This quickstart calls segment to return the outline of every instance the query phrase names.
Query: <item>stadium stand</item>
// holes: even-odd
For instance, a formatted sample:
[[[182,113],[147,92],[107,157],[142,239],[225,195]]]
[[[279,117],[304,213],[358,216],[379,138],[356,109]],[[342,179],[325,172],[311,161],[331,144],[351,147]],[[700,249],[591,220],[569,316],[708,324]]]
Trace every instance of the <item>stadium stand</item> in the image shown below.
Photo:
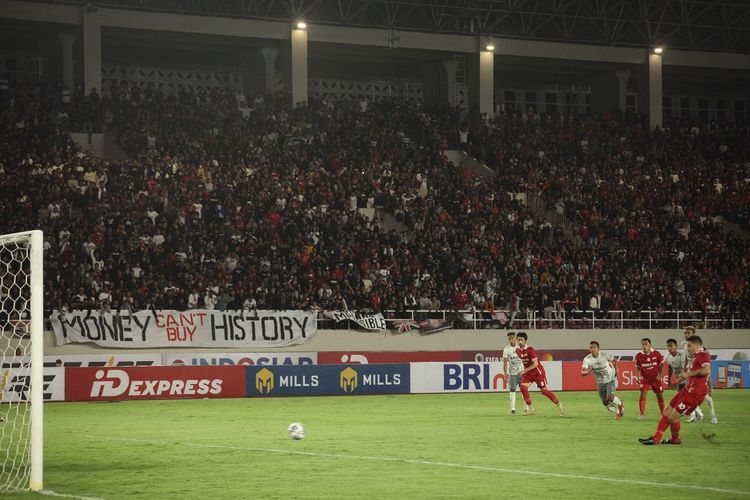
[[[650,133],[638,115],[607,114],[598,116],[501,112],[489,121],[454,108],[432,108],[405,101],[383,100],[364,107],[352,101],[314,100],[308,106],[292,108],[282,93],[247,100],[236,90],[183,91],[167,96],[148,88],[114,88],[103,97],[75,92],[67,103],[59,90],[43,85],[14,87],[3,93],[1,190],[19,195],[3,198],[3,233],[38,224],[47,234],[46,306],[51,309],[321,308],[378,311],[482,310],[487,318],[509,317],[606,318],[612,310],[639,311],[697,310],[728,318],[749,318],[747,240],[722,232],[721,217],[730,218],[747,229],[748,128],[734,125],[678,122]],[[69,130],[94,131],[103,129],[116,134],[132,161],[107,161],[83,152],[70,141]],[[494,177],[479,177],[466,168],[450,164],[443,152],[448,148],[465,149],[495,171]],[[526,195],[537,196],[573,225],[569,236],[523,203]],[[407,231],[387,231],[358,209],[377,208],[401,221]]]

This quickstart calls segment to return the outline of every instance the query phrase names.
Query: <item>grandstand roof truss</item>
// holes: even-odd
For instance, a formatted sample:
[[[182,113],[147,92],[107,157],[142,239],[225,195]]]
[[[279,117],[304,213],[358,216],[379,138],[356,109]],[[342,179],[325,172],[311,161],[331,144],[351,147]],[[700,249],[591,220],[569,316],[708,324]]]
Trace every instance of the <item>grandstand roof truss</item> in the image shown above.
[[[522,39],[637,47],[665,46],[671,48],[750,53],[750,2],[741,0],[413,0],[110,0],[94,1],[95,5],[132,9],[238,17],[274,21],[300,19],[320,24],[385,28],[436,33],[505,37]]]

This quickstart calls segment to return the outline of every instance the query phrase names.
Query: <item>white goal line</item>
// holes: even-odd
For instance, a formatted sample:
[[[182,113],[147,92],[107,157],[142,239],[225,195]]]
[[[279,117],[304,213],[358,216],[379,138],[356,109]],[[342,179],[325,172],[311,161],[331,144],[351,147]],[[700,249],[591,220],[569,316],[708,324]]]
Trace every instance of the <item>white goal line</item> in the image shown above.
[[[105,500],[99,497],[95,497],[81,496],[73,494],[59,493],[52,490],[47,489],[43,489],[37,492],[38,493],[47,496],[61,497],[64,498],[71,498],[81,500]]]

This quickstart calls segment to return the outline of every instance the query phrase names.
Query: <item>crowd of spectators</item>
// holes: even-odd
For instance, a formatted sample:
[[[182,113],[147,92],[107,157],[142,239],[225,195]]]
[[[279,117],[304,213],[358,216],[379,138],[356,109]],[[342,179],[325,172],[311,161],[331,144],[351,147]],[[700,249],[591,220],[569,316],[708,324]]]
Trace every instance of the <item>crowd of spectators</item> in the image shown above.
[[[467,144],[462,145],[503,172],[515,172],[526,181],[526,187],[542,195],[548,204],[574,224],[577,255],[571,259],[584,267],[588,291],[597,295],[590,304],[602,307],[614,297],[624,309],[691,309],[716,312],[747,310],[747,242],[736,233],[724,234],[722,220],[730,220],[747,229],[750,206],[750,127],[742,124],[696,124],[685,120],[671,119],[665,128],[649,132],[640,117],[609,114],[602,116],[537,115],[531,110],[523,115],[501,114],[488,125],[479,120],[469,123]],[[595,262],[605,276],[586,277]]]
[[[748,243],[735,235],[722,233],[721,215],[748,228],[748,129],[728,126],[700,128],[683,125],[650,133],[636,116],[573,116],[502,112],[489,121],[452,108],[430,109],[415,103],[319,100],[291,109],[287,95],[275,94],[247,100],[239,91],[216,89],[165,96],[151,88],[115,88],[102,97],[78,91],[65,103],[65,94],[20,86],[0,96],[0,184],[3,234],[38,226],[46,231],[45,306],[52,309],[178,309],[197,308],[401,310],[477,309],[552,316],[589,308],[604,316],[610,310],[700,310],[749,319]],[[68,130],[86,128],[116,134],[132,161],[108,161],[83,153],[70,139]],[[536,193],[573,223],[574,235],[568,237],[522,203],[526,192]],[[466,168],[450,165],[442,152],[448,147],[463,148],[485,161],[497,174],[482,178]],[[400,230],[384,230],[380,217],[368,218],[358,208],[374,208],[398,219]]]

